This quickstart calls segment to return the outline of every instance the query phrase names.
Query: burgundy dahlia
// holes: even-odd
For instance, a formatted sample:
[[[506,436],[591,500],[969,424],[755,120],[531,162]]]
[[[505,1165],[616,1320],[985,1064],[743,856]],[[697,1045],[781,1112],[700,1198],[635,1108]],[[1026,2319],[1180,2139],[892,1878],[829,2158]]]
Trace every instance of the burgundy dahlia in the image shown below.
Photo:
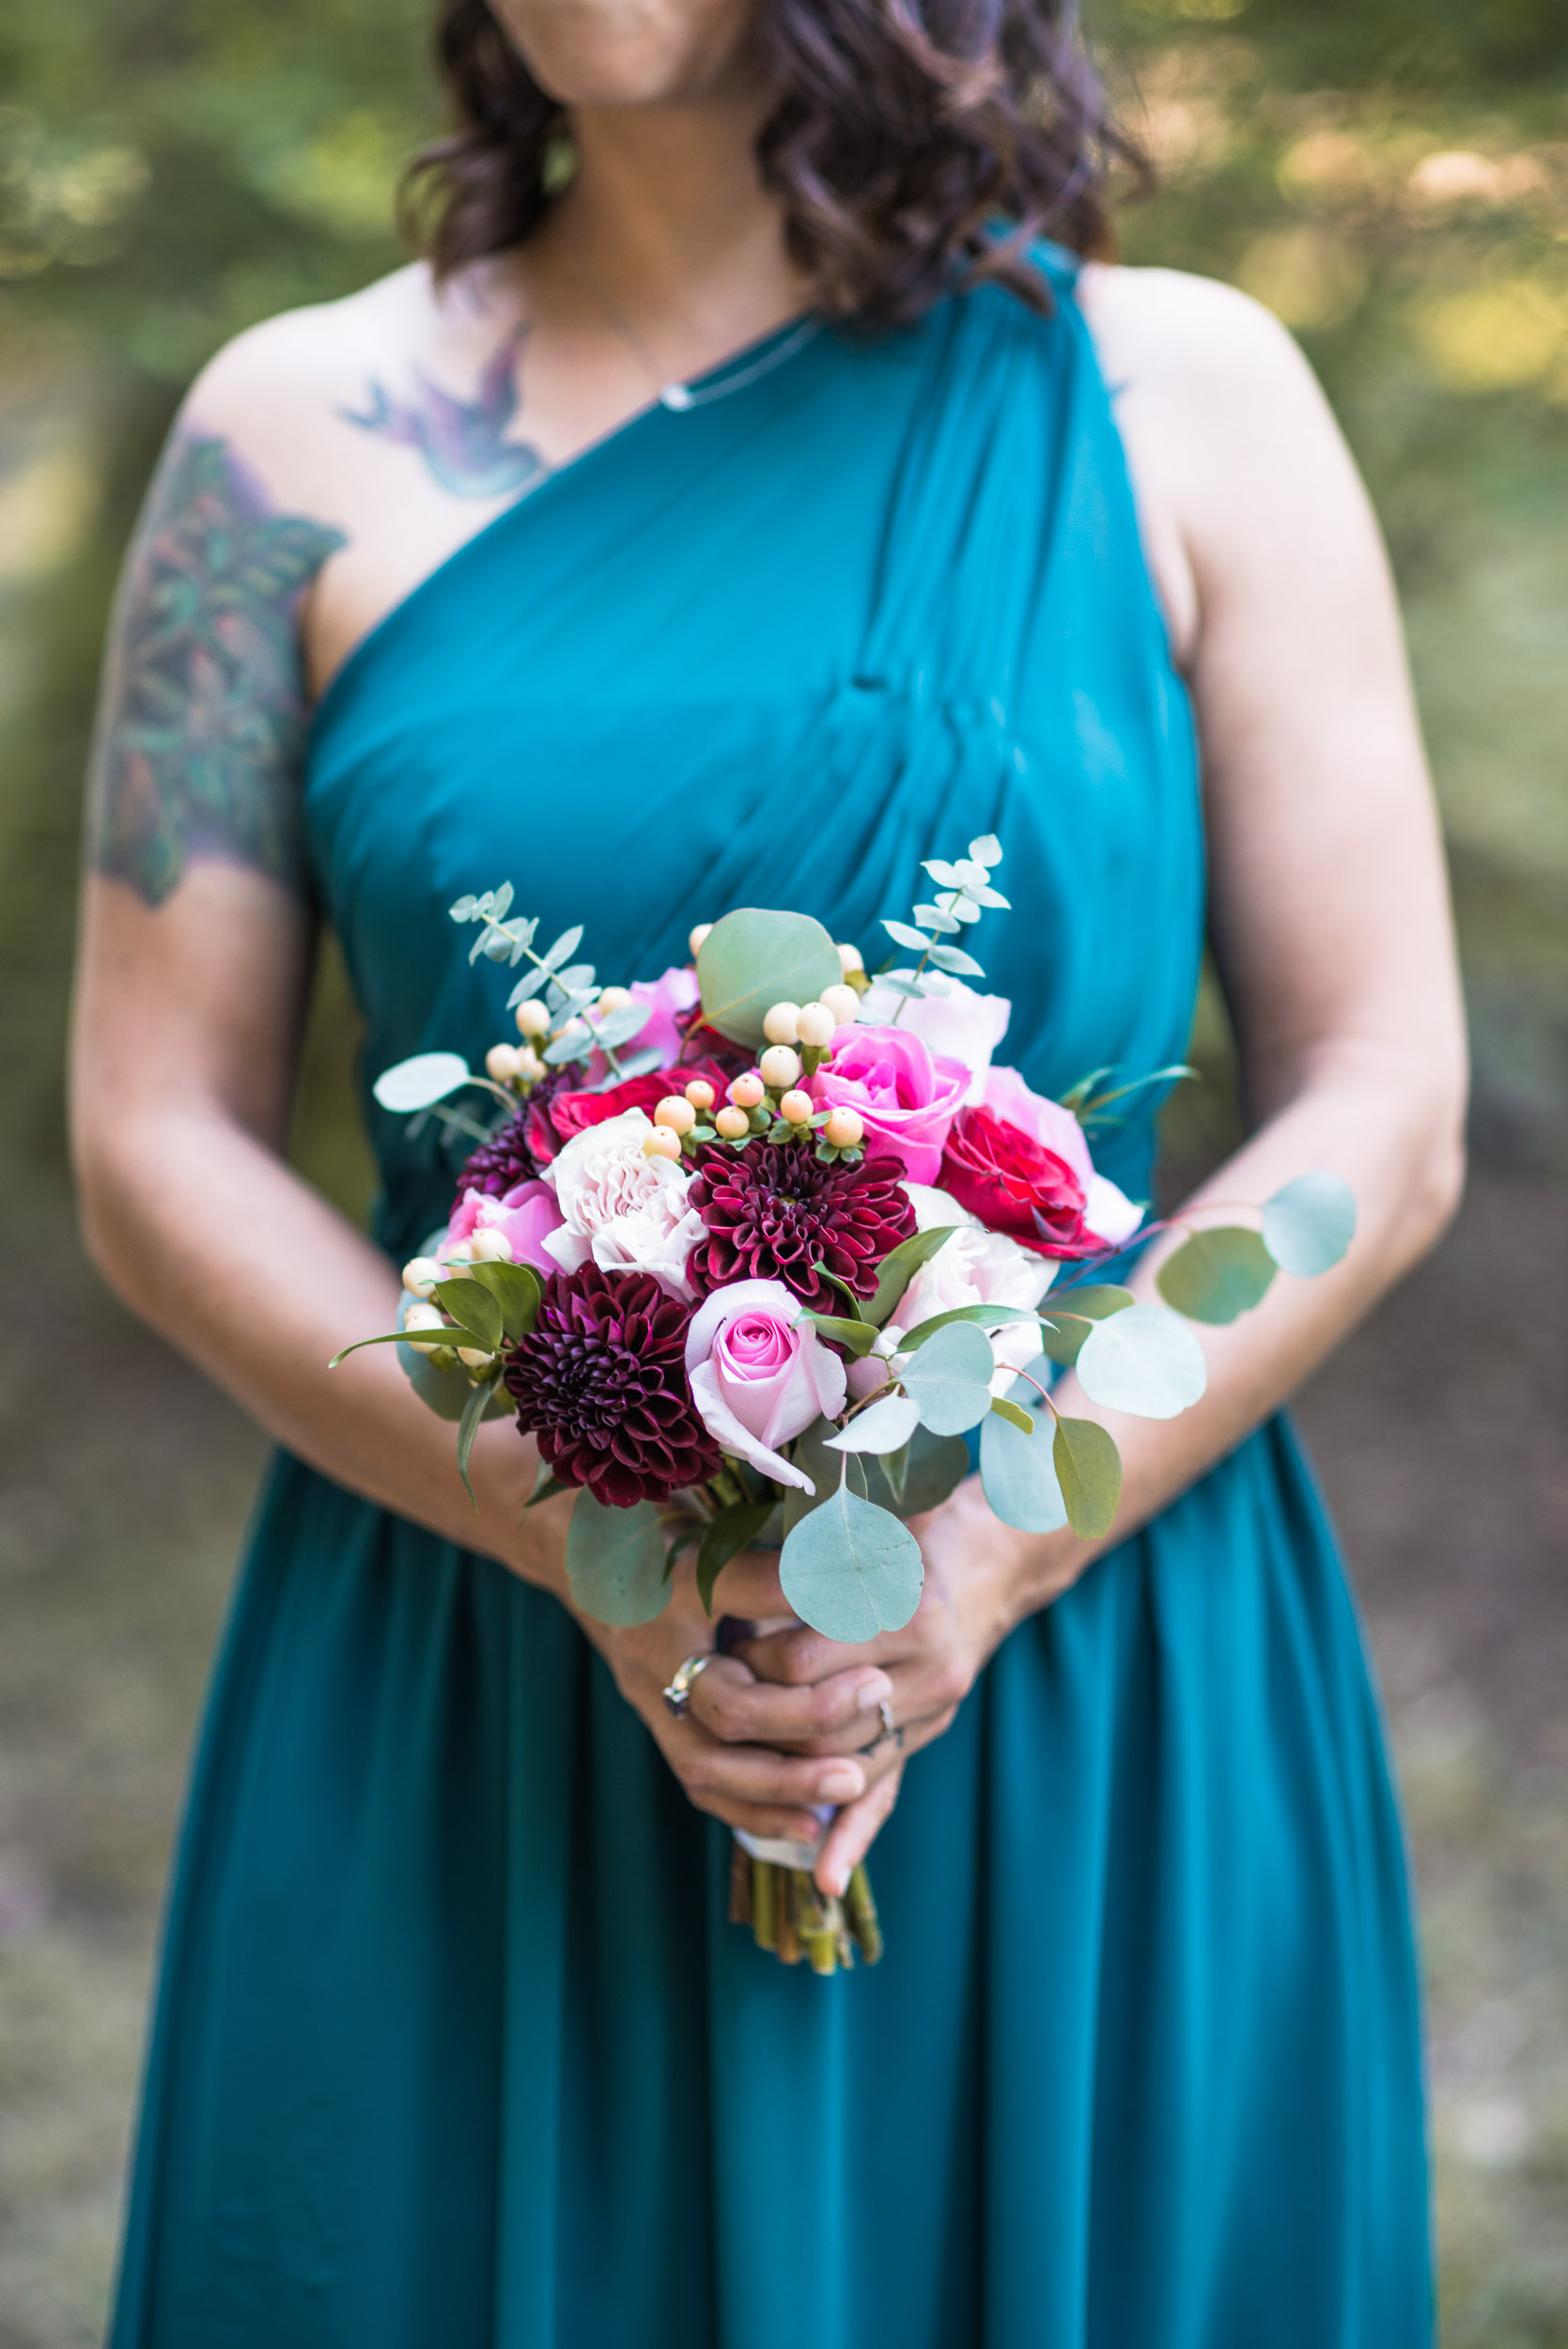
[[[777,1145],[759,1141],[737,1155],[714,1147],[704,1152],[688,1200],[700,1210],[708,1235],[688,1257],[687,1276],[700,1295],[746,1277],[779,1279],[814,1310],[834,1312],[834,1288],[815,1268],[820,1266],[862,1298],[874,1294],[881,1257],[916,1229],[913,1206],[902,1186],[903,1163],[887,1156],[851,1164],[819,1162],[808,1143]]]
[[[552,1137],[547,1148],[537,1148],[541,1129],[537,1120],[548,1115],[551,1099],[565,1087],[565,1073],[551,1070],[533,1090],[528,1099],[498,1133],[475,1149],[466,1160],[458,1178],[457,1200],[459,1204],[470,1188],[497,1198],[521,1183],[537,1178],[559,1146]]]
[[[625,1507],[705,1483],[719,1470],[722,1455],[698,1414],[685,1371],[685,1344],[691,1313],[664,1291],[651,1273],[630,1272],[608,1276],[594,1263],[546,1281],[535,1330],[507,1353],[504,1378],[518,1406],[519,1426],[536,1436],[541,1455],[563,1484],[587,1486],[600,1503]]]

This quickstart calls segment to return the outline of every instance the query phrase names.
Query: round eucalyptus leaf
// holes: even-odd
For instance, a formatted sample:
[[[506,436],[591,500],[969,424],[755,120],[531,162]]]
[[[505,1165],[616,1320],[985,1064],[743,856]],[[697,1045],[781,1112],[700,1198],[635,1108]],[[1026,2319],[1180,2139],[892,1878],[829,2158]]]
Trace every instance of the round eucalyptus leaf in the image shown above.
[[[917,1540],[893,1514],[841,1486],[797,1524],[787,1537],[780,1556],[780,1577],[785,1596],[800,1618],[830,1639],[859,1643],[903,1626],[914,1613],[923,1586],[924,1565]]]
[[[1259,1236],[1248,1227],[1214,1227],[1195,1233],[1165,1261],[1157,1276],[1157,1286],[1168,1304],[1189,1318],[1211,1325],[1227,1325],[1258,1303],[1275,1277],[1276,1262]]]
[[[1157,1420],[1172,1418],[1200,1399],[1206,1388],[1206,1364],[1201,1345],[1191,1328],[1175,1314],[1158,1305],[1140,1304],[1095,1324],[1079,1353],[1077,1373],[1079,1385],[1090,1399],[1107,1408]]]
[[[872,1404],[857,1414],[841,1433],[827,1439],[825,1448],[832,1451],[877,1455],[894,1453],[906,1446],[920,1423],[919,1408],[910,1398],[894,1394]]]
[[[1343,1179],[1324,1172],[1309,1173],[1285,1185],[1266,1202],[1263,1210],[1263,1237],[1270,1254],[1282,1269],[1298,1277],[1312,1277],[1328,1270],[1343,1258],[1355,1233],[1358,1207],[1353,1190]]]
[[[985,1496],[994,1514],[1005,1523],[1031,1533],[1057,1532],[1068,1524],[1068,1513],[1054,1462],[1055,1423],[1051,1414],[1042,1409],[1030,1435],[994,1411],[982,1423],[980,1439],[980,1470]],[[1033,1391],[1020,1380],[1014,1391],[1017,1398],[1034,1400]],[[1047,1370],[1043,1357],[1034,1369],[1043,1380]]]
[[[837,949],[828,931],[813,918],[794,912],[761,909],[739,909],[716,922],[699,951],[696,964],[704,1019],[718,1032],[748,1050],[760,1050],[766,1042],[762,1020],[772,1004],[781,1001],[801,1003],[817,1000],[825,989],[841,982],[843,973]]]
[[[471,1071],[462,1056],[449,1051],[434,1051],[414,1055],[382,1072],[372,1088],[375,1099],[384,1109],[394,1112],[416,1112],[445,1097],[471,1079]]]
[[[990,1409],[990,1379],[996,1367],[990,1343],[984,1330],[971,1323],[956,1322],[941,1329],[911,1355],[898,1375],[908,1395],[919,1406],[921,1423],[936,1436],[960,1436],[979,1423]]]
[[[1110,1531],[1121,1492],[1123,1473],[1119,1452],[1110,1433],[1096,1422],[1062,1418],[1056,1423],[1053,1460],[1072,1530],[1083,1539],[1100,1540]]]
[[[877,1458],[870,1494],[880,1501],[886,1498],[902,1517],[912,1517],[938,1508],[970,1472],[968,1448],[962,1437],[939,1437],[922,1425],[916,1429],[906,1449]],[[853,1479],[860,1464],[851,1458],[849,1473]]]
[[[657,1508],[646,1501],[627,1508],[605,1507],[585,1488],[580,1491],[567,1527],[566,1563],[573,1601],[585,1612],[604,1623],[629,1628],[653,1620],[664,1610],[672,1585],[666,1571],[666,1546]]]

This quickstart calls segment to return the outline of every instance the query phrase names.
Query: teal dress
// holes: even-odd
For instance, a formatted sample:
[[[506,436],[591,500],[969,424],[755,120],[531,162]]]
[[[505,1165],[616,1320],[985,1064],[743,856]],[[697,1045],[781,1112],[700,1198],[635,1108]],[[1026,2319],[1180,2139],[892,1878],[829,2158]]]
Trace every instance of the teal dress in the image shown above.
[[[691,1808],[601,1662],[554,1599],[281,1456],[261,1499],[204,1730],[176,1876],[112,2342],[115,2349],[1425,2349],[1431,2326],[1418,1999],[1401,1835],[1358,1625],[1325,1516],[1285,1425],[1272,1422],[1003,1643],[944,1737],[916,1757],[873,1856],[887,1955],[828,1983],[779,1965],[727,1921],[728,1832]],[[743,902],[801,907],[872,952],[879,915],[908,909],[921,860],[994,831],[1015,912],[987,919],[985,962],[1014,1008],[1004,1055],[1050,1094],[1104,1063],[1133,1076],[1182,1057],[1203,943],[1205,884],[1192,724],[1143,564],[1123,453],[1068,272],[1052,262],[1058,302],[1045,319],[992,288],[945,302],[910,332],[764,343],[682,413],[654,408],[540,484],[398,605],[346,664],[316,719],[304,797],[311,860],[367,1019],[366,1075],[424,1048],[482,1049],[505,1031],[506,972],[469,958],[448,904],[508,877],[548,934],[582,917],[602,977],[629,980],[683,959],[689,926]],[[445,1212],[455,1160],[365,1098],[384,1177],[379,1233],[396,1260]],[[1146,1195],[1154,1139],[1136,1118],[1106,1148],[1106,1172]]]

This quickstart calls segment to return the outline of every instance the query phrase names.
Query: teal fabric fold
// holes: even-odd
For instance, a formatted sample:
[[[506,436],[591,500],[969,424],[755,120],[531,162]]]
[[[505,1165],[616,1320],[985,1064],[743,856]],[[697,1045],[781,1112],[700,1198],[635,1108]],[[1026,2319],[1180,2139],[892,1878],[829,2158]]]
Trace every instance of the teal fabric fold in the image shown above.
[[[263,1496],[211,1693],[172,1895],[112,2349],[1422,2349],[1431,2328],[1418,2000],[1403,1855],[1374,1692],[1332,1537],[1287,1426],[1260,1432],[999,1650],[947,1736],[914,1759],[873,1863],[889,1944],[881,1965],[825,1983],[778,1965],[726,1921],[727,1834],[691,1810],[595,1654],[553,1601],[280,1456]],[[506,972],[469,961],[445,907],[505,878],[548,931],[582,918],[601,976],[626,980],[684,958],[687,928],[747,901],[800,906],[872,953],[878,915],[907,910],[920,861],[996,831],[1014,913],[986,919],[981,959],[1015,1009],[1003,1055],[1052,1094],[1104,1064],[1133,1077],[1182,1057],[1203,940],[1204,878],[1192,723],[1149,583],[1111,407],[1063,266],[1048,319],[982,289],[879,341],[825,332],[724,398],[641,417],[542,485],[442,567],[353,655],[317,713],[304,798],[311,860],[369,1023],[365,1075],[422,1048],[482,1049],[505,1030]],[[456,1164],[438,1133],[385,1115],[366,1097],[386,1246],[404,1252],[444,1212]],[[1101,1155],[1135,1194],[1152,1180],[1152,1103],[1138,1095]]]

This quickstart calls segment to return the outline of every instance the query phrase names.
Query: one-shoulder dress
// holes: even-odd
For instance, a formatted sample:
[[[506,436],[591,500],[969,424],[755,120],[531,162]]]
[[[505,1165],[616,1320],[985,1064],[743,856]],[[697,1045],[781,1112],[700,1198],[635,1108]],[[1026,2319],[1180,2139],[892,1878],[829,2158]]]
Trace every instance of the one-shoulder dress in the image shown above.
[[[829,1982],[780,1965],[727,1921],[728,1831],[691,1809],[599,1659],[554,1599],[280,1455],[262,1493],[210,1696],[174,1878],[112,2349],[1426,2349],[1431,2325],[1419,2003],[1402,1837],[1358,1622],[1325,1516],[1286,1424],[1274,1420],[1004,1641],[943,1738],[914,1757],[872,1859],[887,1954]],[[549,935],[582,918],[601,978],[626,980],[685,959],[689,926],[742,903],[802,908],[871,955],[881,915],[908,913],[921,862],[994,832],[1014,911],[986,917],[986,985],[1013,1001],[1005,1054],[1045,1094],[1108,1065],[1132,1079],[1183,1057],[1204,932],[1204,861],[1193,725],[1144,566],[1123,449],[1067,268],[1051,262],[1052,314],[981,288],[883,336],[789,330],[700,382],[685,412],[656,406],[553,474],[441,566],[352,654],[316,714],[303,792],[309,857],[367,1021],[365,1112],[383,1174],[377,1232],[398,1261],[446,1212],[456,1159],[438,1133],[376,1109],[367,1081],[404,1055],[503,1037],[510,978],[446,918],[457,896],[509,880]],[[1148,1195],[1155,1137],[1138,1094],[1103,1162],[1128,1193]]]

